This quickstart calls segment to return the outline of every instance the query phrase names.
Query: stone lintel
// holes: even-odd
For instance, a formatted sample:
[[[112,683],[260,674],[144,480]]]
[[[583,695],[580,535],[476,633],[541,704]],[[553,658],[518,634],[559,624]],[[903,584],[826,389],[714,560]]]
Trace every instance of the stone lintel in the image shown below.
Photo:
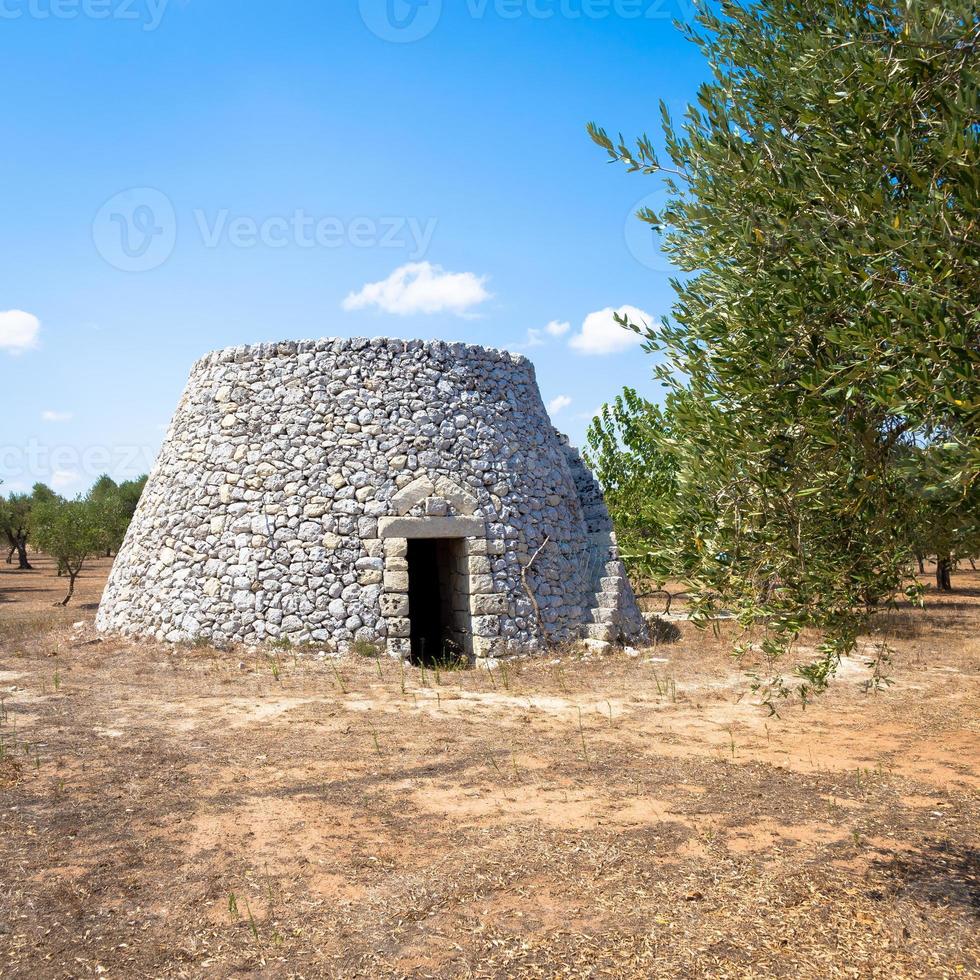
[[[431,538],[464,538],[484,536],[487,531],[483,520],[470,517],[389,517],[379,520],[379,534],[382,539],[399,538],[408,539]]]

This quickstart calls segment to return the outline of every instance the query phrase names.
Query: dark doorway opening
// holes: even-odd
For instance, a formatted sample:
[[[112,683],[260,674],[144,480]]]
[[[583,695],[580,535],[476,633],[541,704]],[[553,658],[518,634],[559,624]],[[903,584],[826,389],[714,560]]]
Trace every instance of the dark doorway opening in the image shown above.
[[[468,617],[468,591],[465,587],[467,577],[463,539],[408,539],[409,611],[411,630],[411,661],[419,666],[448,665],[464,657]]]

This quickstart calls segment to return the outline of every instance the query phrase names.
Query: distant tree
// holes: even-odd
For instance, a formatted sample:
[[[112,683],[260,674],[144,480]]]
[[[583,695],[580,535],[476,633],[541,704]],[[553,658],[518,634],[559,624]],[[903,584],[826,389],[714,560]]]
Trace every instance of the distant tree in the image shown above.
[[[936,589],[948,593],[953,590],[952,571],[960,560],[969,560],[975,568],[974,559],[980,552],[980,482],[966,495],[953,491],[942,478],[951,467],[950,454],[960,455],[959,443],[950,443],[945,445],[934,444],[910,449],[904,465],[909,495],[909,508],[914,513],[913,528],[913,546],[919,561],[920,571],[924,571],[922,556],[933,555],[936,562]]]
[[[76,580],[86,560],[99,553],[103,541],[99,510],[92,501],[85,499],[67,501],[58,499],[37,504],[32,520],[34,539],[41,550],[54,558],[64,569],[69,578],[68,593],[60,605],[67,606],[74,594]]]
[[[101,540],[101,547],[106,557],[111,556],[113,550],[119,548],[127,523],[119,486],[107,474],[103,474],[94,483],[87,496],[97,514]]]
[[[107,558],[120,548],[139,501],[147,477],[143,476],[135,480],[126,481],[118,485],[106,474],[98,479],[89,492],[87,499],[90,500],[98,513],[104,552]]]
[[[7,558],[7,563],[11,563],[14,552],[18,555],[20,570],[29,570],[33,568],[28,559],[27,546],[30,534],[33,499],[29,494],[12,493],[4,500],[0,501],[0,530],[10,549]]]
[[[586,459],[604,489],[605,498],[615,525],[624,560],[634,576],[663,583],[674,571],[663,562],[664,554],[661,544],[670,531],[671,516],[677,492],[677,459],[669,444],[671,435],[668,412],[648,401],[631,388],[626,388],[611,405],[605,405],[588,429]]]
[[[842,657],[853,649],[868,607],[896,592],[914,565],[907,482],[898,465],[908,444],[951,446],[933,483],[961,503],[971,499],[980,473],[980,402],[975,374],[980,360],[980,79],[980,25],[974,0],[868,3],[863,0],[758,0],[706,9],[686,32],[705,54],[713,75],[678,126],[661,103],[667,165],[646,136],[631,145],[591,125],[592,138],[628,170],[663,176],[668,199],[662,210],[639,215],[665,236],[665,250],[682,273],[671,323],[629,325],[666,358],[657,375],[677,399],[671,418],[678,463],[678,498],[661,558],[691,583],[695,615],[703,623],[720,604],[735,609],[745,627],[764,629],[760,646],[768,661],[767,698],[790,693],[777,663],[807,627],[822,634],[818,660],[798,669],[802,698],[825,685]]]
[[[127,526],[131,522],[148,479],[148,475],[144,474],[136,479],[125,481],[119,484],[119,494],[123,507],[123,512],[126,518]]]
[[[59,495],[47,485],[42,482],[36,482],[33,486],[31,495],[32,500],[35,504],[39,503],[50,502],[56,500],[61,499]]]

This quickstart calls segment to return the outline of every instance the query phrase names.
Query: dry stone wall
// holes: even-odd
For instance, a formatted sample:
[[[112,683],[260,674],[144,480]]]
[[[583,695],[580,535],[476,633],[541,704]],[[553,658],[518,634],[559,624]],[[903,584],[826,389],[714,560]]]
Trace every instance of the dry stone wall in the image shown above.
[[[382,644],[394,655],[408,655],[410,648],[408,541],[417,538],[460,540],[463,548],[454,580],[468,616],[466,652],[475,659],[492,658],[583,635],[599,643],[643,639],[644,627],[622,568],[601,494],[577,453],[550,425],[529,360],[503,351],[461,344],[380,339],[342,339],[238,347],[211,353],[195,365],[107,586],[97,618],[98,628],[174,641],[203,638],[216,642],[310,641],[344,649],[357,640]]]

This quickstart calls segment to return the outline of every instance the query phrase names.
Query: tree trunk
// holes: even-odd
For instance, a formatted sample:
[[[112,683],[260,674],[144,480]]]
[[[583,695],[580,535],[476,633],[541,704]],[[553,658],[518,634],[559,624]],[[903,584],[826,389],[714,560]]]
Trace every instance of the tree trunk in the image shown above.
[[[33,567],[28,560],[26,544],[26,540],[21,540],[19,539],[16,544],[16,548],[19,558],[19,570],[31,570]]]
[[[16,553],[17,549],[16,544],[11,544],[6,558],[6,564],[12,564],[13,555]]]
[[[944,592],[952,592],[951,580],[952,560],[950,556],[937,556],[936,581],[937,590]]]
[[[918,569],[920,574],[924,574],[925,572],[924,557],[921,555],[917,555]]]
[[[109,559],[112,555],[112,551],[111,548],[107,548],[105,553],[105,557]]]
[[[63,606],[67,606],[72,598],[75,590],[75,582],[78,572],[74,572],[69,569],[68,573],[70,579],[68,592],[61,604]]]

